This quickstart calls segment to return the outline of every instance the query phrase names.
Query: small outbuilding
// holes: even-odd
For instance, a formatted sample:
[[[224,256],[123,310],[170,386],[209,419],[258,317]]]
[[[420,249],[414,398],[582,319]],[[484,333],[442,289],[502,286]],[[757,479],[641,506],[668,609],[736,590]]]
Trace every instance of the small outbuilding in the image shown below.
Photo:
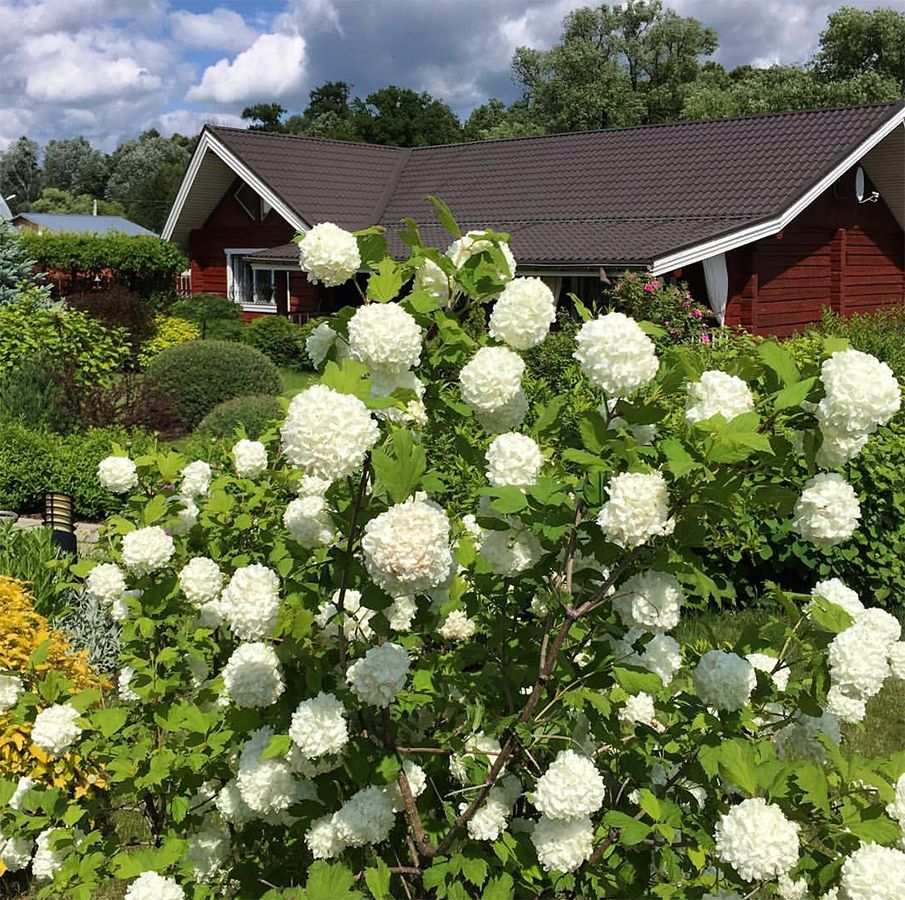
[[[419,223],[424,238],[440,248],[449,240],[432,218],[424,198],[431,193],[446,201],[464,229],[492,228],[509,233],[520,274],[544,277],[559,297],[569,290],[589,299],[627,268],[687,282],[697,298],[708,300],[720,322],[762,333],[788,334],[820,318],[824,306],[846,314],[902,303],[905,293],[905,101],[858,106],[407,149],[205,126],[162,235],[184,247],[191,259],[193,291],[228,294],[250,313],[277,312],[302,318],[330,310],[351,299],[340,290],[311,285],[299,269],[293,235],[325,220],[350,230],[384,224],[401,256],[405,249],[392,232],[406,216]]]
[[[12,223],[18,230],[35,232],[39,234],[47,232],[56,233],[106,234],[115,232],[135,236],[140,235],[157,237],[155,233],[121,216],[80,214],[62,214],[23,212],[13,216]]]

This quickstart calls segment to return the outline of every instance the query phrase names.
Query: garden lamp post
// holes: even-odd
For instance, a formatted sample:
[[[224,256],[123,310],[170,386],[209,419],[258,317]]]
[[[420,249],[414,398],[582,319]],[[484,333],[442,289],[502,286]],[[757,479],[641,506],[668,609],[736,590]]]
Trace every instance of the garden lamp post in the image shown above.
[[[45,525],[51,528],[53,542],[62,550],[73,555],[77,555],[77,540],[74,527],[73,504],[71,495],[54,492],[47,492],[44,496],[44,517]]]

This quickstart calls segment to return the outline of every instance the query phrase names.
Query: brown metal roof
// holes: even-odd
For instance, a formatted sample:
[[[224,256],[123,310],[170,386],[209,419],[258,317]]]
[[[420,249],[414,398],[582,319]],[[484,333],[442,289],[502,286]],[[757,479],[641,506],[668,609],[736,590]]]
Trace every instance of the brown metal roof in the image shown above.
[[[209,129],[310,225],[327,219],[347,228],[360,228],[378,222],[392,227],[408,216],[423,225],[423,238],[442,247],[449,239],[437,226],[423,197],[431,193],[446,201],[464,229],[490,227],[511,233],[513,252],[521,264],[564,265],[649,262],[658,257],[756,223],[785,211],[905,106],[903,102],[848,107],[450,145],[404,149],[213,127]]]

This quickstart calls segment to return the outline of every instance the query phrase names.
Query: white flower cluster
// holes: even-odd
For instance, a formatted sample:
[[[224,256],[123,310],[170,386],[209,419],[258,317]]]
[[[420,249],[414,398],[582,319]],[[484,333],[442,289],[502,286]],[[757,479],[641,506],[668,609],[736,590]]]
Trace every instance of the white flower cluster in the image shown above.
[[[395,817],[389,792],[379,787],[371,785],[359,791],[346,801],[332,817],[332,824],[336,831],[338,840],[345,846],[360,847],[379,843],[387,838],[395,822]]]
[[[0,833],[0,862],[11,872],[19,871],[28,865],[32,857],[33,841],[29,838],[5,837]]]
[[[539,277],[514,278],[506,284],[495,304],[489,320],[489,332],[491,336],[517,350],[527,350],[537,345],[545,338],[556,315],[556,305],[552,291]]]
[[[102,486],[107,490],[117,494],[127,493],[138,485],[138,476],[135,464],[128,458],[116,456],[109,456],[99,463],[97,471],[98,478]]]
[[[119,673],[117,681],[118,695],[121,700],[132,703],[140,701],[140,697],[137,693],[131,686],[131,681],[135,674],[134,668],[130,666],[124,666]]]
[[[411,793],[413,798],[420,796],[427,786],[427,777],[422,768],[410,760],[405,760],[402,767]],[[401,812],[404,808],[404,801],[402,797],[402,793],[397,780],[385,786],[384,790],[387,792],[394,812]]]
[[[390,397],[398,388],[414,392],[415,397],[407,401],[403,407],[396,405],[375,410],[374,414],[380,419],[415,428],[423,428],[428,421],[426,408],[423,399],[425,389],[422,381],[412,371],[406,371],[399,374],[388,374],[376,373],[371,376],[371,395],[376,398]]]
[[[78,738],[83,729],[75,723],[79,717],[79,713],[70,703],[54,705],[43,710],[36,716],[32,729],[31,736],[32,741],[51,756],[56,757],[64,753]]]
[[[486,237],[486,232],[482,230],[473,230],[467,232],[464,236],[452,242],[446,252],[446,256],[450,258],[457,268],[461,268],[473,255],[490,249],[494,246],[492,241]],[[501,241],[497,245],[505,258],[506,262],[506,268],[497,272],[499,279],[503,281],[509,281],[514,277],[517,265],[508,243]]]
[[[340,344],[345,345],[331,326],[327,322],[322,322],[311,331],[306,339],[305,346],[306,352],[315,369],[320,369],[334,344],[339,340]]]
[[[518,520],[513,520],[512,527],[505,530],[484,529],[480,541],[480,554],[494,573],[506,577],[511,577],[534,566],[543,554],[543,549],[538,539],[529,529]]]
[[[590,818],[586,816],[565,820],[558,820],[542,816],[536,824],[531,834],[531,840],[535,847],[541,866],[547,871],[571,872],[581,866],[592,854],[594,829]]]
[[[19,697],[23,690],[23,684],[19,676],[6,674],[0,674],[0,713],[5,713],[17,704]]]
[[[241,751],[236,783],[240,797],[255,816],[264,818],[277,816],[294,803],[303,799],[304,786],[297,781],[287,760],[280,757],[262,758],[274,732],[269,725],[253,731]]]
[[[828,712],[824,712],[819,716],[812,716],[799,712],[793,720],[776,734],[777,755],[780,759],[795,758],[806,760],[821,764],[826,760],[827,750],[818,738],[823,735],[838,746],[841,742],[841,734],[837,717]]]
[[[222,588],[223,580],[223,574],[217,564],[212,560],[206,557],[194,557],[179,571],[178,578],[179,586],[188,601],[198,607],[217,599]]]
[[[821,380],[826,394],[817,405],[815,413],[823,438],[823,443],[818,454],[818,465],[831,468],[840,466],[856,455],[866,443],[868,435],[874,432],[878,426],[886,424],[901,407],[901,392],[896,378],[890,367],[869,354],[853,349],[834,352],[821,366]]]
[[[25,796],[35,785],[34,780],[27,776],[20,776],[13,794],[8,802],[10,808],[16,810],[20,810],[21,802]]]
[[[170,533],[174,535],[181,535],[185,534],[193,528],[197,523],[199,509],[191,497],[182,495],[178,495],[173,498],[173,502],[179,506],[176,512],[176,521],[170,525]]]
[[[642,545],[655,536],[672,534],[676,522],[669,517],[667,484],[660,472],[647,473],[624,473],[613,477],[607,487],[608,501],[603,505],[597,518],[597,522],[608,540],[624,548],[632,548]]]
[[[255,478],[259,476],[267,469],[268,461],[267,451],[265,445],[259,441],[245,439],[241,439],[233,445],[231,452],[237,476],[244,478]]]
[[[364,657],[351,665],[347,672],[347,678],[352,690],[363,703],[384,707],[390,704],[405,684],[410,664],[410,660],[404,648],[392,642],[388,642],[369,649]]]
[[[576,336],[577,348],[574,354],[589,381],[612,397],[628,397],[651,381],[658,371],[659,364],[653,343],[633,319],[619,312],[613,312],[584,323]]]
[[[280,602],[279,593],[279,579],[275,572],[261,564],[256,563],[236,569],[222,594],[219,604],[219,611],[237,637],[243,640],[254,641],[271,635],[276,625]]]
[[[284,513],[283,520],[284,525],[295,540],[308,549],[319,546],[327,546],[333,541],[335,533],[334,525],[327,502],[323,496],[316,494],[296,498],[289,503]]]
[[[210,465],[202,460],[197,460],[185,466],[181,471],[182,480],[180,487],[180,492],[184,497],[193,498],[206,495],[209,490],[212,478],[212,471]]]
[[[472,734],[467,738],[462,754],[451,754],[449,766],[451,775],[462,785],[468,784],[469,779],[466,764],[467,760],[480,757],[482,762],[489,768],[495,761],[497,756],[501,751],[501,745],[497,739],[481,731]],[[501,773],[505,771],[504,767]]]
[[[529,407],[522,388],[521,381],[525,366],[524,361],[514,352],[504,347],[482,347],[462,369],[459,376],[462,398],[480,416],[484,416],[489,423],[502,422],[511,423],[506,430],[516,427],[521,423]],[[483,418],[482,425],[486,426]]]
[[[604,795],[603,779],[591,760],[572,750],[561,750],[538,781],[532,799],[534,805],[542,815],[554,820],[568,820],[590,815],[599,810],[603,803]]]
[[[903,885],[905,885],[905,851],[870,843],[866,843],[859,847],[842,865],[839,887],[838,900],[901,900]]]
[[[241,707],[263,708],[274,704],[285,690],[285,684],[279,662],[274,649],[268,645],[260,642],[242,643],[232,653],[223,670],[222,676],[227,696],[236,704]]]
[[[695,689],[700,700],[706,705],[722,711],[731,712],[742,709],[749,701],[751,693],[756,686],[756,677],[754,667],[745,659],[733,653],[719,650],[712,650],[703,655],[693,673]]]
[[[347,589],[343,601],[342,627],[345,638],[351,641],[356,640],[364,642],[371,640],[375,634],[370,624],[376,612],[363,605],[361,592],[354,589]],[[340,590],[336,589],[330,601],[324,600],[319,606],[315,621],[326,637],[334,637],[338,634],[339,626],[337,619]]]
[[[52,881],[55,875],[63,866],[62,854],[52,849],[50,843],[55,831],[62,831],[62,829],[45,829],[37,836],[34,855],[32,862],[32,872],[37,882],[41,883]]]
[[[186,859],[192,867],[194,876],[198,880],[204,882],[211,881],[223,867],[229,856],[231,837],[229,830],[211,819],[202,829],[188,837],[188,845],[186,853]]]
[[[357,241],[354,235],[330,222],[324,222],[316,225],[307,232],[299,243],[299,260],[301,269],[308,273],[308,280],[313,284],[321,283],[328,288],[343,284],[355,275],[361,266],[361,258]]]
[[[783,691],[787,689],[791,672],[787,664],[777,667],[778,658],[768,654],[754,652],[746,654],[745,659],[757,670],[768,674],[777,690]]]
[[[497,436],[491,443],[486,454],[488,482],[494,486],[505,486],[509,485],[524,488],[535,484],[544,460],[541,449],[531,437],[513,432],[508,432]]]
[[[90,597],[110,607],[122,598],[127,589],[124,573],[117,565],[110,563],[100,563],[90,570],[86,578],[85,585],[86,592]]]
[[[401,374],[417,366],[421,353],[422,333],[420,327],[412,316],[397,303],[371,303],[359,307],[349,321],[348,330],[350,353],[352,357],[365,365],[372,374],[379,373],[386,375]]]
[[[161,875],[153,871],[147,871],[141,873],[132,883],[126,893],[124,900],[184,900],[185,893],[175,880]]]
[[[416,271],[413,283],[413,290],[427,293],[444,304],[448,301],[450,293],[450,285],[449,278],[442,268],[430,259],[425,259]]]
[[[521,785],[516,777],[508,774],[493,786],[484,802],[478,809],[467,825],[468,834],[473,840],[488,841],[496,841],[505,829],[513,806],[521,793]],[[469,803],[463,802],[459,808],[461,814],[468,808]]]
[[[631,695],[627,698],[623,707],[619,710],[618,717],[620,721],[630,724],[643,724],[653,728],[658,726],[653,697],[644,691],[637,694]]]
[[[832,547],[850,538],[856,529],[861,516],[860,506],[854,490],[840,475],[833,473],[820,473],[807,481],[794,509],[793,528],[805,540],[817,546]]]
[[[751,798],[738,803],[720,817],[715,827],[716,852],[719,859],[731,866],[746,881],[770,880],[786,874],[796,865],[799,855],[799,825],[789,820],[778,806],[768,803],[762,798]]]
[[[895,794],[894,799],[887,804],[886,808],[888,815],[898,823],[903,834],[903,838],[905,838],[905,773],[898,778],[895,787]],[[900,842],[904,849],[905,847],[905,842]]]
[[[716,415],[720,415],[728,421],[754,409],[754,399],[748,386],[742,379],[718,370],[709,370],[702,373],[700,380],[687,385],[688,398],[685,415],[686,422],[691,425],[711,418]]]
[[[174,555],[175,548],[172,538],[160,526],[150,526],[131,531],[122,538],[122,558],[125,567],[139,575],[146,575],[162,569]]]
[[[391,606],[384,611],[390,628],[394,631],[403,633],[411,631],[413,621],[417,611],[417,604],[414,596],[408,595],[403,595],[395,598]]]
[[[333,694],[320,692],[314,697],[300,702],[293,714],[289,731],[289,735],[306,759],[315,759],[322,756],[341,752],[348,740],[348,729],[343,704]]]
[[[443,640],[454,641],[465,641],[473,637],[476,631],[476,623],[470,619],[465,611],[460,609],[453,609],[438,628],[438,633]]]
[[[640,654],[632,654],[627,661],[646,669],[657,675],[665,686],[669,685],[681,667],[681,651],[678,642],[670,636],[662,633],[656,633],[647,643]]]
[[[289,462],[304,472],[332,482],[350,475],[360,467],[367,453],[379,439],[379,428],[362,401],[353,395],[340,393],[318,383],[298,394],[291,401],[285,422],[281,428],[283,448]]]
[[[815,600],[820,597],[840,607],[854,619],[864,612],[865,608],[858,596],[857,592],[848,587],[839,578],[832,578],[817,583],[810,593]]]
[[[628,579],[621,585],[613,601],[613,606],[627,628],[640,628],[653,632],[664,632],[672,630],[678,625],[684,596],[681,586],[675,576],[669,573],[647,570]]]
[[[441,506],[427,500],[424,494],[417,494],[404,502],[395,505],[368,522],[365,527],[361,543],[366,567],[370,576],[378,586],[392,596],[424,592],[436,587],[445,581],[450,571],[451,553],[449,542],[449,519]]]

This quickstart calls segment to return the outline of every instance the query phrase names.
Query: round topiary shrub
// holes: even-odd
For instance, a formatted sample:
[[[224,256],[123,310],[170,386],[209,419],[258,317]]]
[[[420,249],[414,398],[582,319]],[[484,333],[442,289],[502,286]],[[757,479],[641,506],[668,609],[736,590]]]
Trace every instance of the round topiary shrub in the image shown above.
[[[304,344],[304,333],[300,326],[279,315],[264,315],[253,320],[246,327],[243,334],[244,341],[260,350],[272,360],[276,365],[296,369],[304,369],[310,367]]]
[[[251,394],[225,401],[213,409],[202,421],[197,429],[197,433],[206,437],[221,438],[232,437],[239,426],[244,426],[248,439],[257,439],[269,423],[281,417],[283,413],[279,400],[274,396],[259,394]]]
[[[279,373],[273,363],[257,349],[242,344],[220,341],[190,341],[166,349],[153,359],[147,373],[160,387],[162,392],[174,398],[176,410],[187,423],[195,426],[215,407],[222,402],[253,393],[277,395],[281,391],[281,383]]]

